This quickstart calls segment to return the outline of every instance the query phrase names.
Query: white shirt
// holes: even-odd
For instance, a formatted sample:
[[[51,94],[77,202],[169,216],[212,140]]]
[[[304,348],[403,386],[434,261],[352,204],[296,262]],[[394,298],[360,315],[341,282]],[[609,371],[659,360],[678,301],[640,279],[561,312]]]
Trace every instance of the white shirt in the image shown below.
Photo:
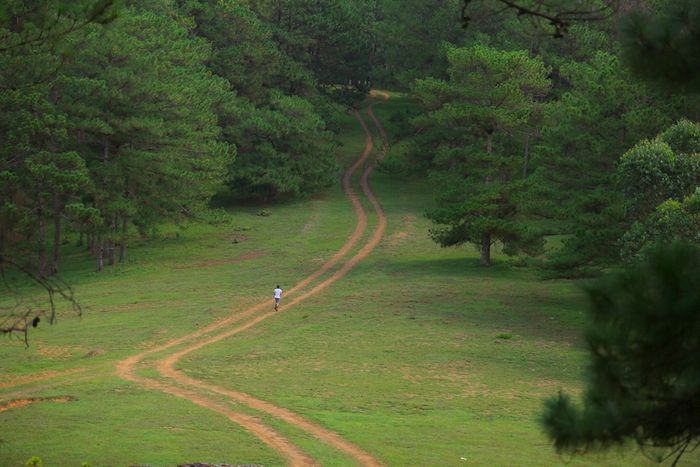
[[[281,298],[282,290],[281,288],[278,288],[274,289],[274,298]]]

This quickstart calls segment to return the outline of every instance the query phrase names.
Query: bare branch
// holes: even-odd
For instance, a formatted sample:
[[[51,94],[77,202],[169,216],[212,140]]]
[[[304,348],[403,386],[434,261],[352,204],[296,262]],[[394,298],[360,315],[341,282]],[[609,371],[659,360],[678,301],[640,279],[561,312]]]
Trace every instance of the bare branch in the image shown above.
[[[605,0],[604,6],[596,8],[567,10],[558,10],[545,0],[539,0],[533,3],[532,6],[525,6],[521,2],[510,0],[492,0],[503,5],[507,9],[514,10],[518,17],[530,17],[536,21],[540,21],[546,23],[550,27],[554,28],[553,37],[560,38],[567,32],[572,23],[577,22],[602,21],[610,17],[619,7],[619,0]],[[465,29],[472,18],[467,14],[467,9],[474,0],[465,0],[461,9],[463,26]]]
[[[72,288],[58,276],[44,277],[38,275],[27,267],[9,258],[0,256],[0,286],[11,293],[14,299],[14,304],[5,308],[0,307],[0,311],[3,315],[0,322],[0,333],[10,336],[21,335],[27,347],[28,345],[28,333],[31,328],[37,328],[43,316],[50,324],[56,323],[56,297],[70,303],[72,311],[76,312],[78,316],[82,315],[82,310],[74,295]],[[7,279],[7,273],[12,270],[29,279],[30,283],[44,290],[47,295],[48,307],[32,304],[24,304],[22,293],[18,288],[12,286]]]

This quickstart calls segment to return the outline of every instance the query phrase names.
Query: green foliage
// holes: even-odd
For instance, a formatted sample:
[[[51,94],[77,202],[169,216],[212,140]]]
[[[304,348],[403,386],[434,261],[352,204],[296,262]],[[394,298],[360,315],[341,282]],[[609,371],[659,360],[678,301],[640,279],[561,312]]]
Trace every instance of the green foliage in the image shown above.
[[[690,155],[700,153],[700,124],[691,121],[687,119],[683,118],[670,127],[659,134],[658,138],[662,141],[669,145],[675,154],[684,155]]]
[[[95,24],[107,24],[114,20],[119,10],[120,0],[61,0],[39,3],[23,0],[6,0],[0,6],[0,85],[0,91],[21,89],[25,89],[42,84],[54,79],[64,60],[76,52],[70,40],[81,34],[86,27]]]
[[[664,131],[654,141],[642,141],[624,155],[618,168],[619,177],[626,204],[626,216],[631,225],[622,238],[622,257],[627,260],[631,260],[659,241],[669,242],[675,239],[697,242],[698,214],[697,210],[700,182],[700,125],[683,119]]]
[[[325,128],[325,123],[315,111],[311,103],[302,98],[280,94],[273,95],[269,107],[258,110],[250,106],[237,112],[238,128],[235,138],[240,146],[239,156],[236,164],[230,167],[228,184],[232,192],[242,199],[272,200],[306,195],[328,187],[334,179],[336,171],[331,134]]]
[[[344,83],[350,78],[337,76],[324,81],[318,72],[331,69],[322,67],[311,58],[311,52],[323,55],[334,50],[329,38],[349,34],[345,28],[354,26],[326,16],[336,11],[330,2],[313,3],[297,1],[274,5],[260,4],[247,6],[236,2],[193,1],[187,3],[187,11],[197,23],[196,33],[211,42],[214,47],[210,68],[217,75],[225,78],[237,93],[237,98],[229,99],[217,109],[224,141],[237,147],[237,160],[227,166],[226,183],[234,198],[273,201],[278,199],[303,196],[327,188],[335,176],[332,138],[317,108],[326,106],[319,94],[339,83]],[[304,12],[313,14],[316,21],[329,20],[342,29],[331,27],[324,43],[319,36],[322,30],[308,28],[307,20],[300,17]],[[285,8],[283,17],[290,23],[279,24],[279,8]]]
[[[548,107],[548,124],[544,127],[541,140],[533,151],[533,164],[539,192],[536,201],[540,203],[537,211],[540,215],[560,219],[570,237],[548,263],[546,267],[557,275],[573,276],[587,275],[619,261],[619,241],[630,222],[625,217],[624,199],[615,175],[620,156],[643,138],[652,138],[671,123],[683,109],[682,102],[676,98],[670,98],[640,82],[621,66],[619,59],[611,52],[597,51],[584,61],[566,61],[559,66],[564,83],[560,97]],[[636,189],[630,188],[629,193],[634,194]]]
[[[681,200],[700,186],[700,125],[686,120],[681,120],[663,132],[653,141],[642,141],[622,156],[618,170],[620,181],[627,203],[628,214],[636,220],[641,219],[650,212],[661,202],[667,199]]]
[[[621,35],[624,55],[627,62],[636,73],[651,80],[660,85],[683,91],[694,92],[700,91],[700,6],[695,0],[676,0],[678,1],[659,2],[656,9],[637,9],[624,18]]]
[[[648,259],[587,288],[590,301],[591,322],[586,337],[591,359],[588,384],[581,408],[577,407],[566,394],[548,399],[543,417],[543,425],[559,452],[583,452],[590,448],[604,448],[632,439],[643,445],[672,447],[671,455],[682,455],[687,447],[700,440],[700,413],[697,402],[700,397],[700,361],[696,357],[700,346],[700,248],[686,244],[676,243],[649,251]]]
[[[621,185],[628,204],[628,210],[635,219],[639,219],[652,210],[663,200],[672,197],[676,197],[684,191],[678,176],[683,174],[678,170],[678,159],[669,146],[661,141],[642,141],[622,156],[618,170]]]
[[[567,35],[571,26],[581,22],[592,21],[600,21],[612,15],[618,7],[618,3],[595,0],[579,0],[573,5],[566,2],[546,0],[517,1],[509,0],[499,0],[483,1],[463,0],[463,6],[461,18],[465,29],[474,20],[473,15],[477,15],[487,6],[496,11],[490,14],[506,15],[516,17],[520,21],[528,25],[540,34],[544,32],[553,39],[561,40]]]
[[[417,81],[414,90],[427,113],[414,119],[414,124],[429,133],[436,147],[432,162],[437,171],[435,177],[438,182],[437,207],[428,212],[428,216],[437,226],[430,231],[433,239],[443,246],[457,245],[466,242],[478,245],[482,252],[482,264],[488,265],[491,244],[497,240],[503,242],[506,253],[513,254],[523,251],[533,254],[540,251],[542,244],[536,233],[527,228],[519,219],[519,207],[529,188],[527,181],[521,179],[523,161],[519,154],[513,154],[513,134],[536,124],[541,107],[539,101],[548,91],[547,69],[540,60],[529,58],[525,52],[507,52],[477,44],[467,48],[450,48],[447,52],[449,80],[428,79]]]
[[[377,81],[387,86],[408,89],[416,79],[422,79],[430,76],[443,78],[447,64],[445,60],[443,43],[459,44],[465,32],[456,20],[460,5],[460,0],[450,0],[438,2],[426,2],[419,0],[379,0],[376,7],[376,28],[377,60],[381,66],[375,66],[372,71]]]
[[[76,229],[112,242],[124,240],[130,221],[144,230],[161,221],[181,218],[207,204],[212,193],[221,185],[235,149],[220,138],[221,130],[213,109],[234,96],[225,80],[212,76],[204,65],[211,51],[207,42],[190,37],[188,23],[166,4],[153,9],[123,8],[118,19],[113,18],[112,2],[77,2],[64,9],[61,1],[53,7],[35,10],[41,17],[19,32],[29,45],[35,32],[40,45],[15,47],[0,51],[0,62],[15,65],[15,74],[0,73],[0,139],[5,143],[0,150],[0,170],[10,183],[3,187],[3,218],[1,238],[12,238],[12,245],[0,240],[0,247],[14,253],[34,244],[38,244],[39,274],[57,272],[63,220],[67,215]],[[53,255],[49,272],[45,250],[46,223],[54,224]],[[20,87],[15,83],[18,77],[32,86]],[[27,6],[22,2],[14,2],[19,11]],[[37,80],[22,78],[24,72]],[[69,53],[80,47],[80,55]],[[98,25],[110,22],[108,29]]]
[[[347,104],[353,104],[365,96],[368,89],[369,69],[372,52],[372,2],[367,0],[349,2],[344,0],[285,0],[277,2],[253,2],[251,7],[270,28],[281,51],[304,69],[310,71],[324,93]],[[285,92],[294,89],[282,87]]]
[[[180,222],[203,215],[212,195],[228,185],[238,198],[278,199],[306,195],[327,188],[336,175],[333,138],[321,114],[337,111],[327,96],[353,100],[368,89],[372,12],[363,4],[335,1],[313,2],[298,0],[278,4],[204,0],[123,5],[112,0],[59,2],[34,8],[28,1],[12,0],[0,9],[0,134],[1,220],[0,248],[15,254],[38,248],[40,274],[57,272],[61,237],[70,230],[86,236],[100,268],[102,251],[113,251],[119,244],[122,260],[132,225],[144,235],[163,222]],[[49,224],[53,225],[53,259],[49,261],[46,250]]]
[[[571,221],[573,232],[563,242],[562,247],[548,258],[544,273],[545,277],[562,277],[573,278],[590,277],[599,275],[601,266],[614,264],[619,260],[620,238],[625,229],[623,200],[620,194],[610,190],[606,187],[601,187],[593,190],[579,197],[577,207],[569,215],[577,217]]]
[[[27,461],[25,465],[28,467],[41,467],[43,466],[43,462],[41,458],[37,456],[31,456]]]
[[[273,92],[281,92],[286,93],[291,90],[300,95],[309,95],[313,93],[315,84],[311,73],[281,49],[275,39],[273,26],[258,15],[252,6],[236,1],[192,0],[185,2],[184,13],[191,17],[196,24],[195,33],[212,44],[212,51],[208,67],[215,74],[227,80],[237,95],[259,105],[267,104]],[[225,116],[224,109],[218,109]],[[235,102],[231,105],[241,105]]]
[[[640,256],[644,256],[647,250],[662,242],[666,243],[681,240],[700,245],[700,186],[695,192],[680,202],[674,199],[669,199],[659,204],[651,214],[641,221],[635,222],[625,234],[622,239],[621,257],[627,261],[631,261]]]

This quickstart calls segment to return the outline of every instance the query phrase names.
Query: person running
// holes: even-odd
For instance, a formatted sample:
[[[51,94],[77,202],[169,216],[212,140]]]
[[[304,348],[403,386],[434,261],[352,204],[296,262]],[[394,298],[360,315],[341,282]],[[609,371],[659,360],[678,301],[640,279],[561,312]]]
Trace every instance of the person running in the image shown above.
[[[280,299],[281,301],[282,290],[278,284],[274,290],[274,295],[275,303],[274,307],[275,311],[277,311],[279,307]]]

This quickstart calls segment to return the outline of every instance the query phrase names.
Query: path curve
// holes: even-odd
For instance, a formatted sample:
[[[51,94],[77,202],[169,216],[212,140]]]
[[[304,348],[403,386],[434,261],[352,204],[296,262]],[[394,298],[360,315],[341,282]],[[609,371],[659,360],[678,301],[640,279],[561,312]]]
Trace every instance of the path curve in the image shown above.
[[[254,397],[248,394],[203,382],[190,377],[174,367],[182,357],[203,347],[246,330],[271,316],[276,312],[269,312],[252,320],[247,323],[206,340],[196,343],[157,362],[156,367],[161,375],[176,381],[182,385],[201,388],[225,396],[232,400],[273,416],[298,427],[312,434],[320,440],[353,457],[363,465],[372,466],[382,465],[375,457],[343,439],[337,434],[290,411]],[[285,310],[306,299],[320,292],[328,286],[344,277],[357,263],[366,258],[382,239],[387,223],[383,209],[369,187],[368,178],[374,168],[372,164],[363,172],[360,182],[363,191],[376,211],[379,221],[372,236],[365,246],[330,277],[285,305]],[[368,145],[372,145],[370,132],[360,114],[355,111],[355,116],[361,125],[368,139]],[[378,126],[377,117],[372,117]],[[379,132],[384,135],[383,128]]]
[[[227,416],[231,420],[245,428],[282,455],[293,465],[314,465],[314,461],[273,429],[262,424],[254,417],[234,412],[226,407],[208,400],[194,391],[136,375],[135,368],[145,357],[196,338],[201,338],[195,343],[156,362],[156,366],[161,375],[171,379],[183,386],[210,391],[281,419],[308,432],[337,449],[348,454],[364,465],[373,466],[382,465],[376,458],[333,432],[309,421],[292,412],[238,391],[211,385],[191,378],[175,368],[176,363],[185,355],[208,345],[244,331],[278,313],[274,312],[258,313],[269,306],[266,300],[238,314],[213,323],[200,330],[125,359],[117,364],[117,374],[124,379],[189,400],[196,404]],[[362,236],[367,226],[367,217],[357,195],[352,188],[351,179],[354,172],[368,159],[373,147],[372,135],[358,111],[355,116],[365,132],[366,144],[361,156],[345,173],[343,179],[343,188],[352,205],[358,219],[354,232],[339,251],[320,268],[290,289],[286,295],[293,295],[294,291],[301,290],[333,267],[352,249]],[[349,260],[331,276],[304,293],[294,298],[285,306],[285,310],[323,290],[346,275],[355,265],[368,256],[381,240],[386,227],[386,218],[379,202],[369,187],[368,178],[374,168],[371,163],[363,173],[360,182],[363,192],[372,205],[378,217],[378,224],[368,242]],[[382,136],[384,144],[380,157],[384,155],[387,145],[386,133],[372,112],[373,102],[368,108],[368,113]],[[250,317],[249,321],[226,331],[210,336],[206,335]]]

